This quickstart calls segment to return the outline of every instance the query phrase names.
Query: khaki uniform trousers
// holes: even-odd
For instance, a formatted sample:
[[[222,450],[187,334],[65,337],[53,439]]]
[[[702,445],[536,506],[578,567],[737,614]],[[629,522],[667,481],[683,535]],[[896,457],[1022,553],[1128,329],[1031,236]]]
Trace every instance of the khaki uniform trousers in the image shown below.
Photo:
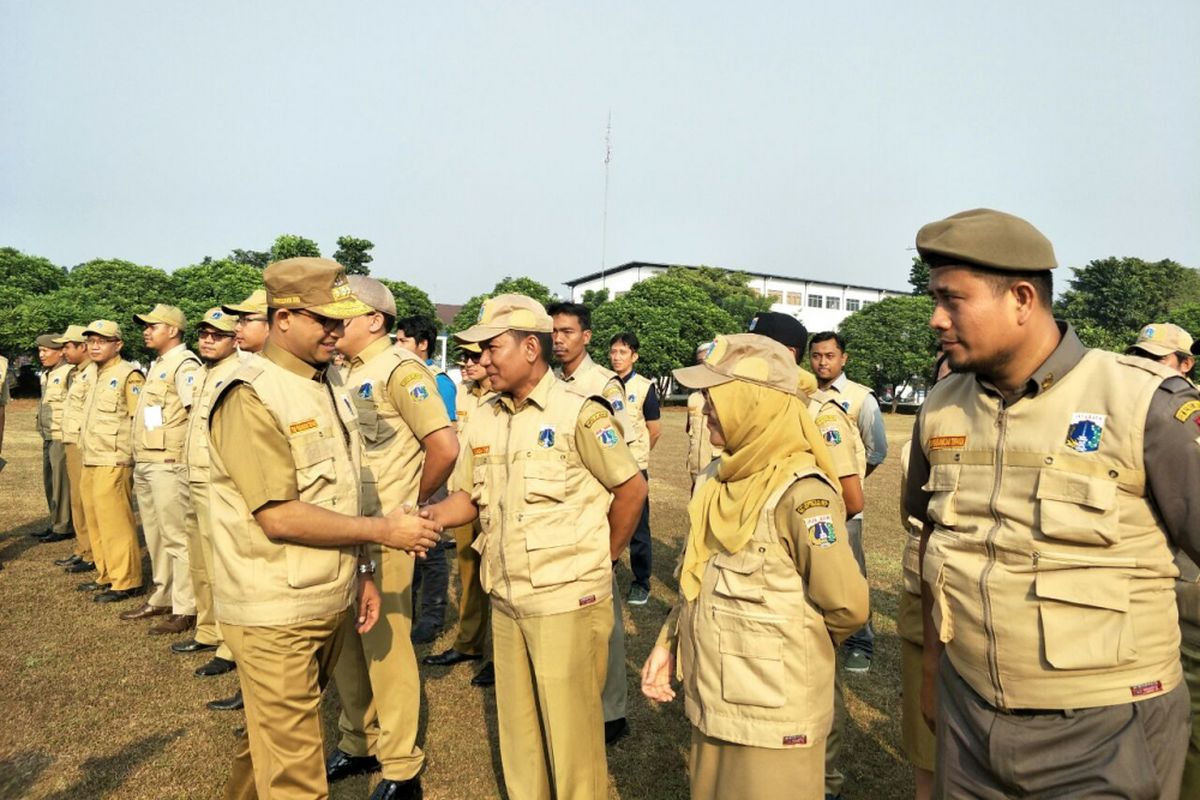
[[[824,797],[822,778],[824,766],[824,742],[819,741],[802,748],[776,749],[740,745],[707,736],[693,726],[689,762],[690,800],[774,800],[781,798],[800,800],[819,800]]]
[[[471,655],[484,655],[490,612],[490,600],[482,588],[479,575],[480,555],[473,549],[472,544],[482,531],[476,522],[454,529],[460,585],[459,606],[459,630],[452,648],[459,652]]]
[[[1185,640],[1181,643],[1181,657],[1185,680],[1190,697],[1190,705],[1192,716],[1192,724],[1181,793],[1181,798],[1200,798],[1200,643]]]
[[[189,497],[186,464],[137,463],[133,470],[134,486],[147,547],[151,560],[153,586],[146,603],[153,606],[172,609],[174,614],[195,615],[196,606],[189,564],[187,524]]]
[[[614,568],[612,593],[613,625],[609,640],[605,680],[601,695],[603,719],[606,723],[624,718],[627,714],[628,682],[626,671],[626,656],[623,606]]]
[[[375,580],[382,597],[379,619],[370,631],[360,636],[354,629],[354,615],[347,617],[343,648],[332,673],[341,703],[339,749],[353,756],[375,755],[381,764],[383,779],[406,781],[419,774],[426,758],[416,743],[420,716],[420,678],[411,637],[414,558],[402,551],[372,545],[371,554],[377,565]]]
[[[597,800],[608,796],[607,766],[600,694],[604,684],[613,607],[604,601],[573,612],[515,620],[493,605],[492,620],[497,716],[504,778],[509,800]]]
[[[237,787],[235,779],[246,774],[249,758],[258,797],[264,800],[325,800],[330,797],[325,772],[320,704],[322,691],[331,677],[333,666],[340,655],[349,609],[334,614],[288,626],[248,626],[222,625],[222,630],[238,664],[237,670],[245,704],[248,747],[240,749],[235,758],[231,780],[226,789],[226,797]]]
[[[65,457],[69,486],[69,494],[72,520],[76,533],[74,554],[86,562],[94,561],[87,523],[83,508],[81,479],[82,467],[82,454],[78,444],[64,444]]]
[[[81,490],[83,509],[89,532],[94,560],[97,571],[95,581],[101,584],[111,584],[112,590],[126,590],[140,587],[143,581],[141,557],[132,505],[132,466],[83,466],[81,470]]]
[[[49,512],[50,530],[58,535],[70,533],[72,526],[70,495],[70,486],[66,463],[65,444],[61,439],[43,441],[43,472],[44,488]]]
[[[1073,798],[1118,797],[1128,800],[1178,800],[1190,728],[1187,688],[1182,683],[1166,694],[1123,705],[1023,714],[1002,713],[986,702],[961,678],[943,654],[937,678],[937,734],[934,791],[937,798],[968,797],[989,800],[1029,797]]]
[[[208,494],[208,484],[197,482],[188,483],[190,505],[185,523],[187,532],[188,560],[197,616],[195,640],[204,644],[217,644],[216,657],[234,661],[231,651],[224,642],[215,614],[212,587],[212,577],[214,573],[214,559],[211,535],[212,528]]]

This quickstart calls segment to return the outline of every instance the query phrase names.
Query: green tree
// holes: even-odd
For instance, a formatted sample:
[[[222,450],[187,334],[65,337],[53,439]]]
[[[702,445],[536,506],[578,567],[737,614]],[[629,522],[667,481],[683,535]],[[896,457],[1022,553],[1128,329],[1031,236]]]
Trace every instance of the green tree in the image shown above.
[[[0,251],[0,286],[23,290],[30,293],[43,294],[54,290],[64,283],[67,275],[66,270],[54,264],[46,258],[25,254],[13,247],[2,247]]]
[[[320,250],[316,242],[298,235],[284,234],[276,238],[270,252],[270,261],[273,262],[295,257],[320,257]]]
[[[908,281],[912,289],[912,295],[927,295],[929,292],[928,285],[930,277],[930,266],[919,257],[914,255],[910,269]]]
[[[1190,302],[1174,307],[1167,315],[1164,320],[1153,320],[1157,321],[1164,321],[1178,325],[1196,337],[1200,337],[1200,302]]]
[[[235,263],[253,266],[261,270],[268,266],[271,260],[271,251],[264,251],[233,249],[227,259]]]
[[[638,371],[655,378],[660,394],[665,396],[670,384],[672,369],[691,363],[698,344],[720,333],[732,333],[744,330],[745,326],[713,301],[712,297],[690,277],[669,272],[637,283],[630,291],[596,309],[593,314],[593,338],[589,350],[594,360],[607,365],[609,340],[621,331],[633,331],[640,340]]]
[[[849,377],[880,392],[889,387],[893,390],[892,411],[896,408],[896,399],[904,388],[923,381],[933,361],[938,338],[928,324],[933,311],[933,302],[928,296],[897,296],[886,298],[848,316],[839,327],[839,332],[844,337],[849,355],[846,371]]]
[[[1166,320],[1174,309],[1200,301],[1200,273],[1168,259],[1150,263],[1137,258],[1109,258],[1090,261],[1086,267],[1075,269],[1068,291],[1064,292],[1055,305],[1056,314],[1074,324],[1083,342],[1089,346],[1120,350],[1132,343],[1139,329],[1147,323]]]
[[[450,328],[451,332],[461,331],[475,324],[478,319],[480,307],[485,300],[500,294],[509,293],[524,294],[545,305],[549,304],[553,299],[547,287],[531,278],[506,276],[496,283],[490,292],[474,296],[465,303],[452,322]]]
[[[133,314],[148,310],[158,303],[170,303],[174,300],[170,275],[159,269],[118,259],[96,259],[77,266],[70,271],[63,289],[78,290],[62,297],[64,301],[72,301],[80,318],[66,321],[86,324],[98,318],[112,319],[122,326],[125,339],[124,356],[145,361],[150,356],[142,345],[137,326],[132,318]]]
[[[373,260],[373,256],[368,252],[376,246],[371,241],[348,236],[340,236],[337,240],[338,249],[333,253],[333,258],[343,266],[348,274],[369,275],[370,271],[369,265]]]
[[[437,319],[436,307],[426,292],[406,282],[386,279],[377,279],[391,291],[396,303],[398,319],[408,316],[419,315]]]
[[[713,303],[727,312],[735,321],[740,331],[746,330],[751,319],[758,313],[770,310],[773,302],[770,298],[758,294],[747,285],[750,276],[746,273],[714,267],[702,266],[698,267],[670,267],[666,274],[691,283],[705,292]]]
[[[187,337],[189,343],[194,344],[197,336],[196,325],[207,310],[213,307],[239,301],[253,291],[262,287],[262,272],[256,267],[227,259],[178,268],[170,276],[170,303],[181,308],[189,322]]]
[[[609,301],[611,297],[607,288],[597,290],[585,290],[581,299],[580,303],[589,309],[593,311],[601,305]]]

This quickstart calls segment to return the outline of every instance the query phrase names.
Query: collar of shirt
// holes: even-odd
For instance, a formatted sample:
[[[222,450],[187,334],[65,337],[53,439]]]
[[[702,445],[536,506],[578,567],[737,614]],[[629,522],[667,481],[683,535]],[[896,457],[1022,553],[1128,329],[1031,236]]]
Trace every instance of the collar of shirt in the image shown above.
[[[262,351],[261,355],[273,363],[300,377],[318,382],[323,382],[325,377],[325,368],[318,369],[268,340]]]
[[[1087,348],[1081,343],[1071,324],[1060,320],[1055,320],[1061,336],[1059,344],[1047,359],[1034,372],[1026,382],[1021,398],[1034,396],[1048,389],[1076,366],[1087,352]],[[979,383],[992,394],[999,394],[994,386],[985,380],[979,379]]]
[[[591,359],[589,354],[585,350],[581,360],[570,376],[566,376],[563,372],[561,367],[556,371],[556,375],[565,382],[573,382],[580,376],[586,374],[586,372],[596,366],[594,361]]]
[[[109,361],[104,367],[103,369],[97,368],[98,374],[106,372],[116,368],[122,364],[127,363],[125,359],[118,356]]]
[[[349,361],[352,367],[361,366],[376,356],[387,351],[392,345],[387,336],[382,336],[363,348],[364,349]]]
[[[511,395],[507,392],[500,394],[499,401],[509,413],[517,413],[531,402],[539,408],[544,409],[547,403],[549,393],[553,384],[557,379],[552,370],[547,370],[540,380],[521,405],[517,406]]]
[[[848,380],[845,372],[843,371],[836,379],[835,378],[825,390],[830,390],[842,393]]]

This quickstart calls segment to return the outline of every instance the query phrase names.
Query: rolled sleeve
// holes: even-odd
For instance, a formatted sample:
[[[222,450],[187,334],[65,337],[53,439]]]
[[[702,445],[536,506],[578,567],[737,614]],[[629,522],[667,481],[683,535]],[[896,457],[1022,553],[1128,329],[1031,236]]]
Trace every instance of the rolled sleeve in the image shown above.
[[[590,400],[584,404],[577,421],[575,435],[576,450],[585,467],[596,477],[605,488],[610,490],[624,483],[639,472],[637,464],[626,443],[622,440],[610,411],[598,402]]]
[[[451,425],[451,418],[447,413],[445,405],[430,397],[429,372],[415,362],[405,362],[392,371],[387,384],[388,397],[416,438],[421,441],[429,434]],[[440,381],[437,388],[440,394]]]
[[[1163,383],[1152,399],[1146,420],[1144,440],[1144,460],[1149,492],[1171,541],[1186,552],[1195,561],[1200,562],[1200,423],[1200,392],[1183,378],[1171,378]]]
[[[270,502],[284,502],[299,499],[295,465],[289,442],[251,386],[243,383],[232,388],[213,411],[211,421],[211,448],[218,453],[225,468],[252,513]]]
[[[831,402],[823,405],[816,416],[815,423],[833,460],[837,479],[859,475],[858,464],[856,460],[849,425],[849,418],[834,411],[835,407],[840,413],[840,407]]]

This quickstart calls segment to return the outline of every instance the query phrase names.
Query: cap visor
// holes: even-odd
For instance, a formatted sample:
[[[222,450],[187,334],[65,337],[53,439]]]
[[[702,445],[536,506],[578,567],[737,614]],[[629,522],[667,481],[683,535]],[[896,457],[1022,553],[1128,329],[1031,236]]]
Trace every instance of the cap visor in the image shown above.
[[[374,309],[354,297],[323,305],[309,307],[306,309],[313,313],[332,319],[345,320],[373,313]]]
[[[116,336],[112,336],[111,334],[96,330],[89,329],[84,332],[84,336],[92,335],[96,335],[107,339],[118,340],[122,337]]]
[[[1178,351],[1174,348],[1150,342],[1141,342],[1128,349],[1126,355],[1138,355],[1139,351],[1157,357],[1168,356]]]
[[[730,382],[736,379],[717,372],[704,364],[693,365],[693,366],[675,369],[672,373],[676,381],[687,388],[696,389],[702,389]]]
[[[240,314],[261,313],[265,313],[265,308],[261,308],[243,304],[236,304],[234,305],[224,305],[220,307],[224,313],[236,315]]]
[[[164,321],[150,314],[135,314],[131,316],[135,322],[143,324],[152,324]]]
[[[509,330],[507,327],[503,327],[484,325],[475,325],[463,331],[454,334],[455,338],[463,342],[472,343],[477,343],[487,341]]]

